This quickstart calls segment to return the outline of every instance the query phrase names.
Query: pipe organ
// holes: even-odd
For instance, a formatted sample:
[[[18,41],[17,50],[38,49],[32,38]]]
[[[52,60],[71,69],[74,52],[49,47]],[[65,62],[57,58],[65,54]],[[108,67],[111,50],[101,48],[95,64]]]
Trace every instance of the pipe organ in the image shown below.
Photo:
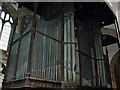
[[[104,65],[104,61],[101,40],[100,27],[98,23],[93,19],[89,17],[82,22],[79,19],[76,24],[75,12],[73,8],[74,8],[72,4],[68,4],[68,6],[61,5],[59,2],[57,6],[52,5],[42,12],[42,15],[46,17],[46,19],[42,20],[37,18],[31,19],[31,20],[25,29],[19,34],[14,32],[10,50],[4,82],[3,83],[3,88],[28,87],[37,87],[58,88],[72,88],[78,86],[106,86],[107,84],[105,77]],[[74,27],[76,26],[77,28]]]

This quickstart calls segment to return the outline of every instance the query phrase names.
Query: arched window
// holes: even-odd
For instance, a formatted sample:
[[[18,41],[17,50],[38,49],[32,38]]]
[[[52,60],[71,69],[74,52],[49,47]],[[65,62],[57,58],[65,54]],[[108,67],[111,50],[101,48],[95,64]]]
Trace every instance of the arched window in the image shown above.
[[[5,50],[7,50],[8,43],[11,29],[11,24],[8,22],[6,22],[3,27],[3,32],[2,30],[0,42],[2,45],[1,44],[0,49]]]
[[[4,19],[5,15],[5,14],[4,10],[1,14],[1,18]]]
[[[5,20],[9,20],[9,14],[7,14],[5,18]]]
[[[12,27],[13,20],[9,13],[3,9],[1,14],[0,25],[0,50],[4,50],[7,51],[8,44],[9,40]]]
[[[0,31],[1,33],[2,25],[2,20],[0,18]]]

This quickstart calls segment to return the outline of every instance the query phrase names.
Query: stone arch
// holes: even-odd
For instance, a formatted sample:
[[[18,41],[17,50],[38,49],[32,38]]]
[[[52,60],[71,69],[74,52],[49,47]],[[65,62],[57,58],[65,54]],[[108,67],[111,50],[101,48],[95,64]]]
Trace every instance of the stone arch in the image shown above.
[[[116,89],[117,87],[115,78],[114,67],[115,63],[120,56],[120,50],[116,51],[114,55],[113,55],[111,60],[110,61],[110,69],[111,75],[112,85],[113,89],[117,90]],[[101,29],[102,35],[109,35],[117,39],[116,29],[115,31],[115,29],[107,28],[103,28]]]
[[[120,56],[120,49],[113,57],[110,63],[110,68],[111,74],[112,86],[115,90],[117,88],[116,83],[115,77],[114,68],[115,63]]]
[[[101,31],[103,35],[109,35],[114,37],[117,38],[117,35],[115,30],[110,28],[102,28]]]

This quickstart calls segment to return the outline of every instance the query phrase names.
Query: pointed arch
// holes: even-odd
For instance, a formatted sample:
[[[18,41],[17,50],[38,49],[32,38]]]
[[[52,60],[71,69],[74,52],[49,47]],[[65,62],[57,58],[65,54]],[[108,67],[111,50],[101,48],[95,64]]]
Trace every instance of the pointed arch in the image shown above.
[[[1,17],[0,22],[0,50],[2,50],[7,51],[8,45],[9,40],[11,31],[13,26],[12,24],[14,23],[13,20],[13,19],[9,13],[10,12],[8,12],[3,8],[2,7],[2,12],[0,16]]]
[[[0,43],[0,49],[3,50],[7,51],[7,48],[9,40],[11,30],[11,26],[10,22],[6,22],[3,27],[3,30],[1,34]]]

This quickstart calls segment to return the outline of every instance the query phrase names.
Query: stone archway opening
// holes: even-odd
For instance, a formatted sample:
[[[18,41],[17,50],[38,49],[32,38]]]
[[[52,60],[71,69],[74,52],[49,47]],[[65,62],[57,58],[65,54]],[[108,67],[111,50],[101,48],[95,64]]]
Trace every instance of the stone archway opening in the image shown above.
[[[119,61],[120,57],[120,49],[113,57],[110,63],[110,67],[111,75],[112,85],[113,89],[117,89],[115,88],[120,89],[119,84],[120,82],[118,82],[118,79],[120,79],[120,76],[118,71],[115,70],[118,70],[119,65],[118,64],[118,63],[120,60]]]
[[[109,72],[109,73],[106,73],[111,75],[109,79],[112,85],[113,89],[117,89],[118,87],[117,86],[118,82],[117,84],[116,79],[115,73],[117,73],[119,72],[115,70],[117,70],[115,64],[120,55],[120,52],[118,46],[118,42],[117,38],[116,31],[115,29],[107,28],[103,28],[101,29],[102,35],[102,41],[103,49],[105,56],[107,54],[107,58],[108,62],[106,60],[107,64],[108,65],[105,64],[106,67],[110,67],[110,71],[110,73],[109,70],[107,69],[106,68],[106,72]],[[106,52],[107,49],[107,53]]]

